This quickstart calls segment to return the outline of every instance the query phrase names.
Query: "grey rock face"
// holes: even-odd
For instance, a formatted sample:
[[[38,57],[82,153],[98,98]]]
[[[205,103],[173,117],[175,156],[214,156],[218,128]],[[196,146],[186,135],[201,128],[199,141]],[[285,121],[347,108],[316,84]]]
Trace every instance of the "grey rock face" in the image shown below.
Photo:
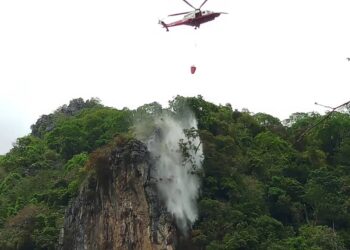
[[[54,115],[52,114],[48,115],[43,115],[39,118],[35,124],[31,126],[32,133],[33,135],[41,138],[44,133],[49,132],[54,129]]]
[[[107,174],[101,179],[93,175],[89,177],[78,195],[72,202],[66,212],[64,226],[61,233],[59,244],[59,249],[63,250],[74,249],[106,249],[110,250],[119,249],[166,249],[170,250],[175,248],[175,241],[177,232],[172,217],[166,210],[158,197],[156,185],[152,180],[152,161],[145,145],[139,141],[131,140],[112,151],[108,159],[108,165],[105,169]]]
[[[97,99],[93,99],[93,98],[85,101],[81,98],[77,98],[70,101],[69,105],[64,105],[57,109],[54,113],[47,115],[43,115],[38,119],[36,123],[31,126],[32,134],[32,135],[36,136],[40,138],[46,133],[52,131],[55,127],[55,123],[58,117],[61,116],[73,116],[79,113],[82,109],[86,108],[90,108],[99,105],[99,100]]]

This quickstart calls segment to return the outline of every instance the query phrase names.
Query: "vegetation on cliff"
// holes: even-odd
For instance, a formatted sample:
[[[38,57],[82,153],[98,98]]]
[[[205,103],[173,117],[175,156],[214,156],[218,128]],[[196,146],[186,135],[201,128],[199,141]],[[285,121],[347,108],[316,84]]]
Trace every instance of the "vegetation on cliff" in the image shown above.
[[[190,243],[192,249],[350,249],[350,111],[335,113],[300,139],[300,134],[324,116],[312,113],[296,113],[283,123],[272,115],[235,110],[229,105],[215,105],[204,100],[201,96],[189,98],[179,96],[169,102],[168,112],[178,114],[192,110],[198,122],[198,133],[201,139],[204,153],[203,170],[201,174],[202,188],[198,203],[199,218],[193,226]],[[64,212],[71,198],[77,195],[80,185],[92,170],[88,162],[99,154],[103,154],[104,146],[121,136],[132,137],[134,121],[145,120],[163,110],[158,103],[147,104],[135,110],[119,110],[103,106],[97,99],[86,100],[76,99],[51,114],[42,116],[32,127],[32,133],[17,140],[10,152],[0,158],[0,249],[54,249],[57,244],[60,231],[63,224]]]

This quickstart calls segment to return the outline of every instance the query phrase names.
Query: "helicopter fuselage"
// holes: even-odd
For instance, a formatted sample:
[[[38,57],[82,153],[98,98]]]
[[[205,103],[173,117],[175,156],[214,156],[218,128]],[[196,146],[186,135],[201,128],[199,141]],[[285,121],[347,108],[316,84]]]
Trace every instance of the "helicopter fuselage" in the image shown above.
[[[206,11],[193,11],[183,17],[183,19],[166,24],[167,23],[161,22],[161,23],[167,30],[168,32],[168,28],[171,27],[182,25],[194,26],[195,28],[199,28],[201,24],[214,20],[215,18],[220,16],[223,13],[218,12]]]

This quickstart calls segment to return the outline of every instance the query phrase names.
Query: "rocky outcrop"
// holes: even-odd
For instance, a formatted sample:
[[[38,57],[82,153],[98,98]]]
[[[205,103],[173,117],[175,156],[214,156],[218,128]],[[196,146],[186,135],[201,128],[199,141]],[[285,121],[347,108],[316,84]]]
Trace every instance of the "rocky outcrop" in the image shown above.
[[[112,250],[121,249],[140,249],[144,250],[151,249],[174,249],[177,232],[173,222],[172,216],[168,213],[158,197],[156,184],[152,177],[153,166],[152,161],[145,145],[139,141],[131,140],[117,147],[108,157],[103,173],[92,175],[87,179],[78,196],[72,202],[66,212],[64,226],[61,232],[59,246],[60,250],[83,249],[91,249],[95,250],[104,249]]]
[[[48,115],[43,115],[39,118],[35,124],[31,125],[32,136],[33,135],[41,138],[43,137],[45,133],[52,131],[55,127],[56,121],[62,116],[73,116],[77,114],[82,110],[86,108],[91,108],[100,105],[98,99],[92,98],[88,100],[85,101],[81,98],[70,100],[69,105],[64,105],[58,108],[55,112]]]

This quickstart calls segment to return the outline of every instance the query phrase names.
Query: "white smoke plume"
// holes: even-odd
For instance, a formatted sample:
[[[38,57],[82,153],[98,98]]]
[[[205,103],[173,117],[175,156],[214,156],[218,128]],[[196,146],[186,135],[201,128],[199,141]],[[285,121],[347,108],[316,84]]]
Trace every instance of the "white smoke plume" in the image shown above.
[[[168,210],[175,217],[177,225],[185,235],[197,217],[197,202],[200,186],[199,178],[195,173],[201,169],[201,165],[203,158],[203,154],[202,147],[199,136],[195,134],[197,127],[197,122],[193,115],[188,114],[185,118],[178,120],[168,115],[164,114],[154,120],[156,131],[155,135],[147,140],[148,148],[151,153],[156,160],[156,167],[154,175],[161,197],[165,203]],[[186,130],[192,131],[194,136],[186,136]]]

